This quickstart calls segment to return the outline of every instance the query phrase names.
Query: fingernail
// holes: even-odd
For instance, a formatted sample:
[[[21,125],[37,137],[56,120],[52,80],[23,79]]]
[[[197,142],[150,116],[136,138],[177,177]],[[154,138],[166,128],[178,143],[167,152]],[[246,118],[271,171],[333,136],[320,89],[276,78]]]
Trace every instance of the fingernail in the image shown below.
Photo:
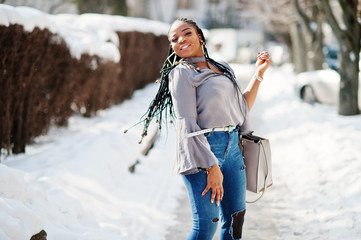
[[[213,201],[215,200],[211,200],[211,203],[215,202]]]
[[[216,205],[219,206],[219,202],[217,202]]]
[[[204,197],[204,194],[202,192],[202,197]]]

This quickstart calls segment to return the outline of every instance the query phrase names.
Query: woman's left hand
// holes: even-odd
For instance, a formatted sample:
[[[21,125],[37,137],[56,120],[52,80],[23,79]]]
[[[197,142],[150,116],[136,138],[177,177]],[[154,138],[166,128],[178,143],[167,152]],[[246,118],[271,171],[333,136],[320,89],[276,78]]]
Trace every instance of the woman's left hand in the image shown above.
[[[271,64],[271,59],[269,53],[266,51],[261,51],[263,52],[259,52],[257,56],[256,69],[256,73],[257,71],[258,76],[263,77],[264,72],[266,71]]]
[[[210,198],[211,203],[213,203],[215,198],[216,202],[216,205],[219,206],[220,202],[221,201],[222,201],[224,189],[223,188],[223,175],[218,165],[215,165],[208,169],[207,181],[207,185],[203,192],[202,193],[202,198],[210,189],[211,191],[211,200]]]

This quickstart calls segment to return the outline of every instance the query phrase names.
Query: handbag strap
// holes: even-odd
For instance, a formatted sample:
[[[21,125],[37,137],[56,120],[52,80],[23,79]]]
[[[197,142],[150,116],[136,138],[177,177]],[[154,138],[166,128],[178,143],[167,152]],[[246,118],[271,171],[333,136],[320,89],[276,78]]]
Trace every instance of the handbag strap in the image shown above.
[[[264,182],[264,185],[263,190],[260,196],[256,199],[252,201],[246,201],[246,203],[254,203],[258,201],[264,194],[266,190],[266,181],[268,177],[269,170],[268,165],[267,156],[265,152],[264,146],[261,140],[258,142],[262,147],[263,153],[265,157],[266,166],[266,170],[267,170]]]

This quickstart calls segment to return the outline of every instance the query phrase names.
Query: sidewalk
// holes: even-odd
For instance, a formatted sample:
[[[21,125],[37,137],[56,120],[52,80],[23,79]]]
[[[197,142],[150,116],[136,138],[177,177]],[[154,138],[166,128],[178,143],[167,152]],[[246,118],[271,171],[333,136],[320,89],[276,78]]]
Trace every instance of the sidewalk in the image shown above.
[[[183,193],[179,199],[178,200],[178,208],[176,214],[176,218],[178,221],[178,223],[168,228],[168,233],[166,237],[166,240],[185,240],[187,237],[191,228],[192,228],[192,220],[191,209],[188,198],[187,193],[185,188],[183,186]],[[219,240],[219,226],[213,239],[214,240]]]
[[[271,211],[267,210],[267,198],[262,198],[259,202],[251,204],[247,204],[247,209],[244,227],[243,228],[243,240],[275,240],[279,234],[276,227],[274,223],[275,217]],[[176,214],[176,218],[178,221],[178,223],[168,228],[168,233],[165,238],[168,240],[185,240],[192,226],[192,219],[190,207],[186,191],[183,187],[184,193],[178,200],[178,208]],[[213,240],[219,240],[219,225],[218,228]]]

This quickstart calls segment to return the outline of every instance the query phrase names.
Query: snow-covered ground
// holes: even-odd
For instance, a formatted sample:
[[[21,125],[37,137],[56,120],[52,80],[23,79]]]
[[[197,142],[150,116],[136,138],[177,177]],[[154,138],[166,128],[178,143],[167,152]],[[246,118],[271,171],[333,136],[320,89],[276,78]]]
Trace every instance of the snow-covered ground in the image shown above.
[[[172,172],[174,156],[174,130],[171,125],[168,132],[164,129],[154,148],[146,158],[139,154],[146,144],[139,145],[141,127],[137,126],[124,135],[124,130],[137,122],[157,89],[157,84],[152,84],[142,90],[137,91],[131,99],[98,114],[96,118],[86,119],[76,116],[69,119],[69,128],[53,129],[45,136],[38,137],[27,149],[26,154],[15,155],[1,158],[0,171],[0,240],[24,240],[43,229],[47,231],[49,240],[132,239],[165,239],[167,227],[176,223],[175,211],[177,207],[177,197],[184,193],[180,177]],[[290,67],[286,66],[281,68],[272,68],[267,73],[259,91],[259,95],[251,114],[255,133],[270,138],[273,157],[273,186],[260,201],[252,205],[247,213],[250,223],[246,220],[245,239],[268,239],[267,232],[259,231],[264,226],[256,226],[265,216],[276,234],[275,239],[307,239],[348,240],[361,239],[361,116],[344,117],[337,115],[336,107],[317,104],[312,106],[299,101],[294,90],[295,76]],[[137,19],[110,17],[93,14],[79,16],[69,15],[51,16],[29,8],[13,8],[0,4],[0,24],[6,26],[12,23],[23,24],[28,32],[34,27],[48,28],[55,33],[59,33],[66,41],[75,57],[82,53],[99,54],[104,57],[115,61],[119,60],[120,54],[112,51],[118,46],[114,33],[118,28],[141,31],[149,31],[160,34],[167,32],[167,25]],[[250,67],[233,65],[237,75],[250,75]],[[132,175],[127,168],[138,159],[141,161]],[[112,28],[99,28],[104,25]]]
[[[71,117],[68,129],[52,129],[48,135],[37,138],[34,144],[27,147],[27,153],[3,158],[0,168],[0,239],[5,240],[29,239],[31,235],[45,229],[48,233],[48,239],[165,239],[167,227],[176,223],[175,211],[177,207],[177,196],[184,194],[180,177],[171,171],[174,158],[174,130],[172,126],[162,132],[161,137],[147,157],[140,157],[140,152],[145,144],[138,145],[141,128],[136,126],[125,135],[123,131],[137,121],[157,89],[157,84],[153,84],[136,92],[132,99],[99,113],[96,118],[86,119],[77,116]],[[337,115],[336,107],[316,104],[312,106],[301,102],[294,92],[294,75],[289,67],[270,69],[262,83],[257,101],[251,113],[255,132],[270,139],[272,145],[274,186],[269,189],[261,200],[252,206],[252,210],[247,213],[252,221],[264,218],[261,209],[267,210],[278,239],[325,239],[329,240],[348,239],[361,239],[361,183],[360,179],[361,165],[361,116],[344,117]],[[245,229],[245,239],[266,239],[253,223],[253,229]],[[135,173],[129,173],[128,168],[138,157],[142,163],[137,165]]]
[[[258,98],[252,113],[256,132],[269,138],[271,142],[273,163],[273,176],[274,186],[265,194],[264,198],[258,203],[260,207],[266,208],[274,218],[270,219],[279,233],[277,239],[325,239],[330,240],[345,239],[350,240],[361,239],[361,139],[361,116],[338,116],[336,106],[316,104],[312,106],[299,101],[294,91],[294,84],[295,78],[292,72],[286,68],[280,69],[270,69],[260,89]],[[247,213],[252,216],[252,211]]]
[[[172,172],[174,149],[174,135],[171,127],[168,135],[164,132],[154,148],[145,159],[140,153],[145,146],[146,138],[143,144],[139,145],[141,126],[132,129],[125,135],[123,131],[138,121],[159,85],[155,84],[136,92],[132,99],[99,114],[96,118],[86,119],[76,116],[71,118],[68,129],[52,129],[48,135],[37,138],[34,144],[28,147],[26,154],[6,157],[0,165],[0,240],[16,240],[29,239],[33,234],[45,229],[48,233],[48,239],[85,239],[161,239],[166,232],[166,227],[174,222],[172,214],[177,205],[176,196],[181,190],[181,178]],[[136,166],[134,175],[130,173],[127,168],[138,159],[142,162]]]

